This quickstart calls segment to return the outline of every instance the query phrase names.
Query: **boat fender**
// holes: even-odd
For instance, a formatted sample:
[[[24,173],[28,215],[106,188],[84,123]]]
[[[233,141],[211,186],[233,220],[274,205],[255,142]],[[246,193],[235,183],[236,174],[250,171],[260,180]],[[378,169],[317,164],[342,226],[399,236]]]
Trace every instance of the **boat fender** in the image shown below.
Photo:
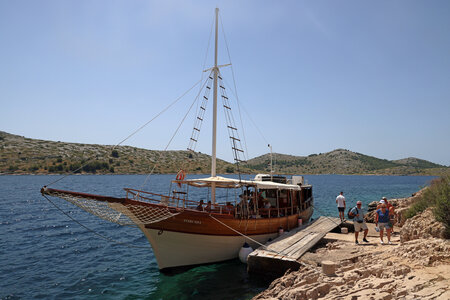
[[[241,248],[239,252],[239,258],[241,262],[246,264],[247,262],[247,258],[250,253],[253,252],[253,249],[245,242],[243,246]]]
[[[176,180],[179,181],[183,181],[185,178],[186,174],[184,170],[180,170],[177,174],[176,176]],[[179,182],[177,183],[179,187],[181,187],[181,183]]]
[[[176,176],[176,180],[184,180],[186,175],[186,174],[184,170],[180,170],[177,174]]]
[[[279,227],[278,234],[279,232],[279,236],[283,235],[284,231],[285,230],[281,227]]]

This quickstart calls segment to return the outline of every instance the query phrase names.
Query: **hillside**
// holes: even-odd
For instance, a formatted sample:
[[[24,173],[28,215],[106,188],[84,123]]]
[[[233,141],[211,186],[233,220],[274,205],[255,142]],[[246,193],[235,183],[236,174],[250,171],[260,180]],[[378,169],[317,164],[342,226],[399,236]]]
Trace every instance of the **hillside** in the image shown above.
[[[286,174],[374,174],[397,175],[439,175],[450,172],[450,168],[423,160],[415,158],[409,158],[392,161],[382,159],[343,149],[338,149],[330,152],[317,154],[312,154],[308,156],[296,156],[281,154],[273,154],[274,168],[275,173]],[[246,166],[258,172],[270,172],[270,154],[266,154],[249,160]]]
[[[206,174],[210,172],[210,156],[199,152],[147,150],[128,146],[118,146],[113,151],[113,146],[103,145],[57,142],[26,138],[0,131],[0,174],[35,174],[66,173],[74,171],[78,173],[117,174],[149,174],[154,166],[154,173],[177,173],[181,167],[189,173],[202,173]],[[398,175],[439,175],[450,173],[450,168],[415,158],[408,158],[392,161],[381,159],[342,149],[338,149],[327,153],[313,154],[306,156],[297,156],[282,154],[274,154],[275,172],[281,174],[375,174]],[[250,160],[240,168],[243,173],[269,173],[270,154],[266,154]],[[233,173],[237,171],[237,167],[230,163],[217,159],[217,173]]]
[[[209,155],[196,152],[180,151],[159,151],[142,149],[128,146],[119,146],[112,150],[112,146],[105,145],[83,144],[59,142],[31,139],[0,131],[0,174],[17,174],[32,173],[36,174],[63,173],[74,171],[84,165],[84,167],[75,173],[94,173],[105,174],[109,173],[124,174],[148,174],[155,166],[154,173],[176,173],[182,168],[189,173],[209,173],[211,166]],[[233,173],[237,166],[222,160],[217,159],[217,173]]]

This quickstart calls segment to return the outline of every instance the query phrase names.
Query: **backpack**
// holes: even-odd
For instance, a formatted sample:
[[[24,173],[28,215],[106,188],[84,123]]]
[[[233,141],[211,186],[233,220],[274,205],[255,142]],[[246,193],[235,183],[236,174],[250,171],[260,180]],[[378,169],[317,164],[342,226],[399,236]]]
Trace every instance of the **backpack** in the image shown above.
[[[350,208],[347,213],[348,219],[354,219],[355,217],[356,216],[350,213],[352,209],[353,210],[355,207],[357,211],[357,207],[356,206],[351,208]]]

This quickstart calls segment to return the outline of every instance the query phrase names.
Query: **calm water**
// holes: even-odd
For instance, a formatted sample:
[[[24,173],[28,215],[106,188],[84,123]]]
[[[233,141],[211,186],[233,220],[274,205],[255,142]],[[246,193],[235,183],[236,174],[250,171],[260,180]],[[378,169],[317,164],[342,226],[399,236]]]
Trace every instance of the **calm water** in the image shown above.
[[[138,229],[116,225],[88,214],[62,200],[51,198],[59,206],[83,224],[108,237],[143,248],[133,248],[105,241],[72,221],[53,206],[38,193],[41,187],[55,180],[59,176],[0,176],[0,299],[87,299],[249,299],[267,287],[267,283],[248,276],[244,265],[237,260],[195,268],[179,275],[167,276],[159,273],[156,262],[146,239]],[[389,198],[409,196],[427,184],[434,177],[422,176],[366,176],[311,175],[305,176],[309,183],[313,184],[316,210],[313,217],[323,214],[336,216],[335,197],[342,190],[351,206],[359,199],[365,204],[385,196]],[[117,196],[123,196],[122,187],[141,188],[146,176],[138,175],[115,175],[69,176],[51,187]],[[148,187],[157,192],[167,193],[169,184],[174,175],[156,175],[151,177]]]

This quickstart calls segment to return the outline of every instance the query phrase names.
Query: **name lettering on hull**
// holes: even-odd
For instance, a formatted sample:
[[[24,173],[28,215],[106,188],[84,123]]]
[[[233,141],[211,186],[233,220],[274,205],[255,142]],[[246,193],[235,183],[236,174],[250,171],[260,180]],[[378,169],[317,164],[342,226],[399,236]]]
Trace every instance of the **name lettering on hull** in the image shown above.
[[[186,223],[194,224],[198,224],[199,225],[203,223],[199,220],[194,220],[184,219],[183,221]]]

